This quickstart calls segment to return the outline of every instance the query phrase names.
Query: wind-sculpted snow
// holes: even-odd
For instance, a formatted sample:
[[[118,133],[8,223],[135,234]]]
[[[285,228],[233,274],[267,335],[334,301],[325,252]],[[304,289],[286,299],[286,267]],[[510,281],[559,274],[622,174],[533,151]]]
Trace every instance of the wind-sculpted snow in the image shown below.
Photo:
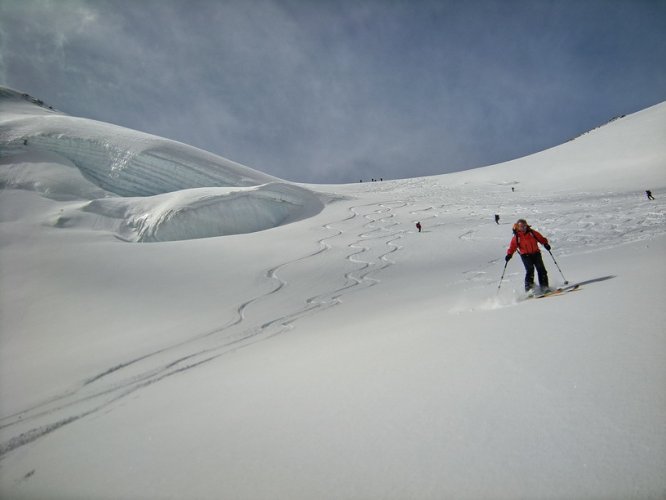
[[[282,182],[276,178],[215,155],[184,144],[105,123],[65,115],[24,94],[0,87],[0,188],[34,191],[50,199],[62,201],[94,200],[82,207],[66,207],[54,221],[56,227],[85,227],[111,230],[126,241],[163,241],[189,239],[259,231],[315,214],[324,207],[312,191]]]
[[[4,156],[29,148],[56,153],[73,163],[86,177],[103,189],[120,196],[147,196],[196,187],[251,186],[277,180],[278,179],[189,146],[114,126],[74,117],[59,116],[21,118],[0,123],[0,139],[4,144]]]
[[[22,151],[10,156],[0,156],[0,189],[18,189],[37,192],[48,198],[61,201],[83,199],[93,199],[111,195],[84,177],[80,170],[68,160],[57,154],[47,151],[34,151],[30,152]]]
[[[87,220],[86,213],[93,216],[90,225],[99,228],[105,226],[127,241],[152,242],[181,240],[247,233],[264,230],[314,215],[323,208],[323,204],[312,192],[296,186],[279,183],[272,183],[257,187],[245,188],[199,188],[142,198],[104,198],[91,201],[73,214],[64,214],[58,218],[56,225],[66,225],[77,219]],[[78,221],[77,226],[87,225]]]

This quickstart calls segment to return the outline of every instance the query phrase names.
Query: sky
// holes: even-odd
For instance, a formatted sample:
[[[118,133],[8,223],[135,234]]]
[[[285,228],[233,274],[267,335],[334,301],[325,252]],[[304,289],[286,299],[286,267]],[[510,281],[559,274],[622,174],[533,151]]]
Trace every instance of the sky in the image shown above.
[[[0,84],[32,95],[69,114],[108,122],[180,141],[292,182],[341,183],[439,174],[502,162],[556,146],[619,115],[632,113],[666,100],[666,0],[444,0],[440,1],[210,0],[0,0]]]

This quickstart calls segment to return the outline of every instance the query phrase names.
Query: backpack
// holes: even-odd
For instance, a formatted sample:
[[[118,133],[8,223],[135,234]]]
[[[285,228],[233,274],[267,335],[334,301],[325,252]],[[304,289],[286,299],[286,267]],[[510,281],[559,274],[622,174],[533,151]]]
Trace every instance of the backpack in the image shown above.
[[[519,248],[520,246],[520,232],[518,229],[518,222],[522,222],[525,223],[526,229],[525,234],[532,233],[533,233],[532,227],[528,225],[525,221],[521,219],[517,222],[513,224],[512,231],[516,238],[517,247]]]

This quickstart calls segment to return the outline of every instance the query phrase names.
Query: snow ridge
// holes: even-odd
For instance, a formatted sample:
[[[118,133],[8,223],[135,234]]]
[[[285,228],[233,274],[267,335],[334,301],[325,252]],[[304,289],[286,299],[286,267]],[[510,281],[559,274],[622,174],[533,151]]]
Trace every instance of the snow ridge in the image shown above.
[[[56,217],[44,222],[55,227],[83,227],[113,231],[120,240],[140,242],[170,241],[245,233],[264,230],[314,215],[323,208],[323,201],[311,191],[191,146],[124,128],[87,119],[71,117],[39,105],[39,101],[9,89],[0,88],[0,187],[33,191],[53,200],[88,200],[88,203],[68,206]]]
[[[144,198],[104,198],[91,201],[81,208],[82,212],[96,215],[106,219],[107,225],[126,241],[149,242],[170,241],[247,233],[264,230],[314,215],[323,208],[323,204],[313,193],[297,186],[279,183],[271,183],[261,186],[249,188],[198,188]],[[62,225],[64,218],[60,217],[57,224]]]
[[[272,176],[257,173],[195,148],[168,141],[150,140],[148,145],[137,145],[135,141],[115,141],[94,137],[73,136],[68,133],[55,130],[48,134],[23,134],[18,138],[10,138],[5,149],[6,153],[21,151],[21,145],[58,154],[70,161],[81,171],[83,175],[101,188],[113,194],[124,197],[148,196],[197,187],[226,186],[251,186],[275,180]],[[10,126],[22,131],[28,131],[14,122],[0,129],[0,137],[9,135],[6,127]],[[54,117],[59,121],[73,119],[65,117]]]

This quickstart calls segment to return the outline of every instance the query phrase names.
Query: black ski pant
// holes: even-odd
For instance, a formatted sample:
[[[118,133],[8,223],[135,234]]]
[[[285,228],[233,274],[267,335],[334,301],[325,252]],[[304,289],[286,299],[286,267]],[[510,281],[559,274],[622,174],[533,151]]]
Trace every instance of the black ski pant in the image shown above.
[[[528,291],[534,287],[534,271],[537,271],[539,283],[542,288],[547,288],[549,285],[547,272],[540,251],[532,254],[521,254],[521,258],[523,262],[526,271],[525,280],[525,290]]]

